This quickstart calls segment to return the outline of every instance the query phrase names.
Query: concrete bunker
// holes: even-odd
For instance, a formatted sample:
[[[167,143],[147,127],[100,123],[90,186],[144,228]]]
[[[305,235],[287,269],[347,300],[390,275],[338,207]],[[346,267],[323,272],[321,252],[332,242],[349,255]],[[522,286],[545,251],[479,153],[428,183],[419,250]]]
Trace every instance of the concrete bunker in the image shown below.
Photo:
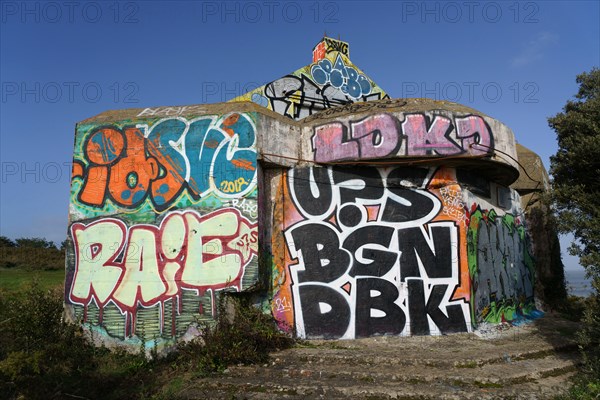
[[[471,331],[484,322],[495,323],[537,315],[534,299],[536,268],[519,192],[509,186],[519,178],[518,154],[513,132],[501,122],[460,104],[424,99],[392,99],[350,61],[347,43],[325,37],[313,50],[313,63],[228,103],[108,111],[77,124],[71,189],[65,293],[67,318],[84,324],[105,344],[140,349],[140,345],[165,350],[178,341],[198,336],[198,322],[215,319],[218,297],[230,291],[252,293],[284,331],[305,338],[354,338],[378,335],[424,335]]]

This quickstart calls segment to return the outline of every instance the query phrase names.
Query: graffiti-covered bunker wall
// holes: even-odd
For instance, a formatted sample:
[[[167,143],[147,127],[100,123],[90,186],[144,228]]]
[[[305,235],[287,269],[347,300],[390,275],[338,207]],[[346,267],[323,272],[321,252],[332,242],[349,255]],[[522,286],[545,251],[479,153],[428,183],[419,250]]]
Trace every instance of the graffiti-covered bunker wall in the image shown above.
[[[95,333],[94,338],[108,344],[124,344],[132,348],[143,345],[160,349],[173,343],[176,338],[196,337],[198,322],[214,319],[218,294],[223,291],[243,291],[256,284],[260,275],[258,261],[258,195],[257,132],[263,121],[252,108],[214,105],[152,109],[140,109],[109,112],[79,123],[76,132],[68,237],[71,243],[68,250],[65,298],[69,319],[84,323]]]
[[[534,312],[534,264],[519,194],[509,187],[519,176],[513,131],[495,119],[458,104],[424,99],[392,99],[350,62],[348,50],[338,40],[314,47],[313,64],[228,103],[109,111],[77,124],[69,220],[65,294],[66,316],[90,329],[94,339],[107,345],[166,350],[178,341],[197,337],[200,325],[217,317],[219,298],[229,291],[253,294],[265,312],[270,312],[282,330],[305,338],[356,338],[377,335],[421,335],[471,331],[482,323],[508,321]]]
[[[272,201],[265,210],[273,213],[265,218],[272,222],[270,251],[273,256],[273,314],[283,329],[290,329],[301,337],[354,338],[385,334],[398,335],[440,334],[469,331],[482,322],[508,321],[533,311],[534,267],[524,223],[519,195],[508,187],[518,176],[514,136],[510,129],[498,121],[461,105],[422,99],[398,100],[380,101],[331,109],[327,116],[318,115],[305,119],[298,151],[300,161],[291,168],[272,168],[264,172],[264,196]]]

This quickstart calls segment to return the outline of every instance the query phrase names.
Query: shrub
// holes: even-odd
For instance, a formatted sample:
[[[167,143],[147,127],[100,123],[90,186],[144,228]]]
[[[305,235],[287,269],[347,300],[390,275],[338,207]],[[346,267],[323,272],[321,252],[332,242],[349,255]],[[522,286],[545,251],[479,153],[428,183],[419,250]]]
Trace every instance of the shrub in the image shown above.
[[[290,337],[278,330],[273,320],[270,316],[263,313],[251,304],[249,299],[239,296],[221,296],[218,307],[219,311],[217,320],[213,323],[205,323],[201,330],[201,335],[198,339],[180,346],[177,358],[181,364],[193,368],[201,374],[220,372],[230,365],[263,363],[268,360],[270,352],[290,347],[296,342]]]
[[[36,247],[0,247],[0,267],[5,268],[20,268],[28,270],[59,270],[65,268],[65,252],[53,247],[46,248]]]
[[[293,345],[293,339],[279,332],[270,316],[264,314],[250,304],[249,300],[230,296],[221,296],[218,319],[211,324],[204,324],[201,329],[202,337],[178,348],[179,352],[160,358],[146,359],[144,354],[131,354],[94,347],[87,340],[80,327],[62,322],[63,298],[61,290],[43,290],[35,280],[22,292],[15,296],[0,291],[0,398],[15,399],[19,398],[34,399],[68,398],[134,399],[161,393],[161,377],[171,376],[174,369],[181,377],[188,373],[204,375],[221,371],[233,364],[266,363],[270,351]]]
[[[596,377],[596,383],[600,384],[600,294],[599,290],[600,282],[600,278],[596,277],[594,281],[595,291],[586,301],[586,307],[583,318],[584,325],[579,335],[579,340],[583,351],[584,363],[583,372],[592,377]]]
[[[0,393],[6,394],[7,398],[22,396],[29,398],[49,398],[58,396],[62,393],[75,394],[82,391],[79,382],[85,381],[86,375],[92,372],[96,367],[94,356],[96,350],[87,343],[78,327],[61,322],[62,309],[62,296],[59,290],[43,291],[35,280],[24,292],[11,298],[7,298],[6,294],[0,294],[0,322],[3,326],[0,330],[0,343],[2,347],[0,354]]]

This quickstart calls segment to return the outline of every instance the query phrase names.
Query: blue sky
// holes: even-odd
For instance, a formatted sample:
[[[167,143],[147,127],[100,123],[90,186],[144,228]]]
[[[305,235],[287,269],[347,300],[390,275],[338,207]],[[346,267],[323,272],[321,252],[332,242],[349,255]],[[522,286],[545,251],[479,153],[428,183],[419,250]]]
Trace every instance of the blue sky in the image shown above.
[[[70,169],[75,123],[109,109],[166,105],[223,102],[311,63],[313,47],[325,33],[350,43],[350,59],[393,97],[429,97],[459,102],[497,118],[512,128],[518,141],[538,153],[549,167],[549,158],[556,150],[555,133],[547,127],[547,117],[556,114],[577,91],[575,75],[600,65],[600,9],[598,1],[430,1],[347,1],[227,1],[143,1],[139,2],[89,1],[0,1],[0,164],[0,234],[11,237],[42,236],[59,243],[66,236]],[[576,259],[564,257],[568,268],[576,268]]]

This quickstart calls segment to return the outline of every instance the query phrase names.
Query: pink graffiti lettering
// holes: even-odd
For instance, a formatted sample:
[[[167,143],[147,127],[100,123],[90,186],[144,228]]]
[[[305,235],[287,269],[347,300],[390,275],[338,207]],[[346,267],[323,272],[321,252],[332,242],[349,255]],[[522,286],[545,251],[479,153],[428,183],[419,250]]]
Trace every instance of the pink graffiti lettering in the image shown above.
[[[466,151],[474,155],[487,153],[493,149],[493,138],[485,123],[481,117],[472,116],[462,118],[458,118],[455,120],[457,128],[457,137],[462,139],[462,148]]]
[[[315,162],[327,162],[345,160],[382,158],[394,156],[427,156],[464,154],[473,155],[485,155],[494,149],[493,134],[481,116],[469,116],[452,119],[442,116],[435,116],[430,123],[424,114],[408,114],[402,123],[391,114],[377,114],[356,122],[350,122],[349,127],[340,122],[334,122],[315,127],[312,143]]]
[[[355,158],[359,157],[359,144],[355,141],[348,141],[344,139],[346,127],[338,122],[316,127],[312,140],[314,154],[315,162],[326,162],[336,160],[341,160]]]
[[[407,138],[407,147],[411,155],[427,155],[433,152],[442,155],[446,155],[455,154],[458,147],[454,141],[447,136],[450,131],[451,122],[448,118],[437,116],[433,121],[428,130],[427,126],[425,116],[421,114],[414,114],[412,115],[407,115],[405,120],[402,125],[403,131]]]

